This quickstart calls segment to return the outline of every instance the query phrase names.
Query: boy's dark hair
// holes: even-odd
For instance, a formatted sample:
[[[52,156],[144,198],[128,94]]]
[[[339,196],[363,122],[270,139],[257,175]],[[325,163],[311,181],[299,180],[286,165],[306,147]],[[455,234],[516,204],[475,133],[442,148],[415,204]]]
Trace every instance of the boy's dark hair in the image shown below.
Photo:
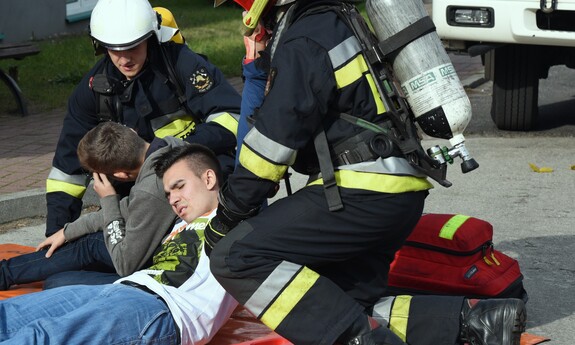
[[[80,164],[83,168],[91,172],[95,172],[107,174],[112,174],[119,171],[135,170],[141,168],[145,155],[146,145],[146,141],[139,137],[137,133],[129,127],[113,122],[104,122],[99,124],[85,134],[78,144],[77,153]]]
[[[182,160],[185,160],[188,166],[196,176],[200,177],[208,168],[214,171],[219,185],[221,185],[221,168],[217,158],[213,151],[205,146],[198,144],[186,144],[186,145],[176,147],[159,156],[154,163],[155,174],[160,178],[162,178],[167,170],[176,163]]]

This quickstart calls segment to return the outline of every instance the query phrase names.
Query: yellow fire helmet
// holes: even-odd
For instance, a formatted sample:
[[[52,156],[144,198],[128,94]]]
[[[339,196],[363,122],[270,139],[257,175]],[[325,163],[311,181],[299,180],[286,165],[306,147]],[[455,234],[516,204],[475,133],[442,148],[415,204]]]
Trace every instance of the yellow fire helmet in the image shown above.
[[[161,7],[155,7],[152,9],[161,15],[161,25],[172,28],[177,30],[177,31],[170,40],[180,44],[184,44],[185,40],[181,33],[174,17],[171,11],[165,8]]]

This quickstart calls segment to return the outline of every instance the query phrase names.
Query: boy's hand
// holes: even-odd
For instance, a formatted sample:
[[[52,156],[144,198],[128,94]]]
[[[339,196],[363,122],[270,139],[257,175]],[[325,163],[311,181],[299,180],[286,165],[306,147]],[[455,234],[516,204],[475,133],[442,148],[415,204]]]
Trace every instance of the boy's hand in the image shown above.
[[[57,248],[61,247],[62,245],[66,243],[66,240],[64,234],[64,229],[60,229],[60,230],[49,237],[42,242],[36,247],[36,251],[38,251],[46,247],[49,247],[45,256],[46,258],[50,258],[51,256]]]
[[[93,173],[93,188],[100,198],[104,198],[104,197],[117,194],[115,189],[105,174]]]

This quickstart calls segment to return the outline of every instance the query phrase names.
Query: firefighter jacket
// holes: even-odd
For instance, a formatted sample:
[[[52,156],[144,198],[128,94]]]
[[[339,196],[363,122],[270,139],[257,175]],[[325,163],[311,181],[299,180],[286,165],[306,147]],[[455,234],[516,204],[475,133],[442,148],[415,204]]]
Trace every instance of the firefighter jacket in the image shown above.
[[[289,167],[301,173],[312,176],[310,184],[323,184],[322,177],[312,177],[320,171],[314,141],[317,134],[324,131],[332,154],[337,144],[361,133],[362,129],[338,117],[337,114],[346,113],[376,123],[385,123],[387,119],[386,112],[356,38],[338,14],[329,8],[309,10],[301,9],[299,0],[283,18],[287,23],[280,22],[270,43],[271,64],[265,98],[261,106],[254,116],[256,124],[245,137],[239,157],[239,165],[229,178],[227,188],[223,190],[228,209],[239,214],[246,214],[258,208],[266,197],[272,194]],[[397,193],[426,190],[432,188],[425,176],[415,170],[399,153],[386,158],[376,158],[361,162],[335,163],[335,181],[340,188],[358,189],[386,193]]]
[[[206,145],[217,154],[233,152],[236,145],[237,123],[241,100],[240,96],[220,71],[203,57],[191,51],[187,46],[171,42],[164,44],[167,59],[162,60],[158,44],[148,46],[148,63],[139,75],[129,81],[117,70],[107,55],[102,59],[86,74],[69,99],[67,111],[46,186],[48,215],[46,233],[50,234],[60,229],[68,222],[75,220],[80,214],[83,196],[90,178],[80,167],[76,153],[78,143],[85,133],[102,121],[117,121],[136,130],[141,137],[150,142],[155,137],[175,136],[190,142]],[[165,60],[170,61],[183,93],[180,101],[176,87],[170,82]]]

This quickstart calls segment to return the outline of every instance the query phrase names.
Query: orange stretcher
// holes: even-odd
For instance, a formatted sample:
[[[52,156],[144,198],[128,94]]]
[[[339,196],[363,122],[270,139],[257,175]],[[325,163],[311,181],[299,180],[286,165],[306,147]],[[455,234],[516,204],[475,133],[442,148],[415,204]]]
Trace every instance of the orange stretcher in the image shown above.
[[[292,343],[271,330],[254,317],[243,307],[239,306],[232,314],[228,321],[209,343],[209,345],[293,345]],[[36,283],[17,285],[6,291],[0,291],[0,300],[28,293],[41,291],[43,286],[42,282],[36,282]],[[7,259],[17,255],[33,252],[36,248],[17,244],[0,244],[0,259]],[[531,334],[523,333],[521,340],[521,345],[536,345],[547,341],[551,339]]]
[[[0,300],[28,293],[34,292],[41,291],[43,287],[43,282],[35,282],[37,283],[24,284],[15,286],[6,291],[0,291]],[[18,244],[0,244],[0,259],[7,259],[19,255],[32,252],[36,249],[33,247],[20,245]]]

